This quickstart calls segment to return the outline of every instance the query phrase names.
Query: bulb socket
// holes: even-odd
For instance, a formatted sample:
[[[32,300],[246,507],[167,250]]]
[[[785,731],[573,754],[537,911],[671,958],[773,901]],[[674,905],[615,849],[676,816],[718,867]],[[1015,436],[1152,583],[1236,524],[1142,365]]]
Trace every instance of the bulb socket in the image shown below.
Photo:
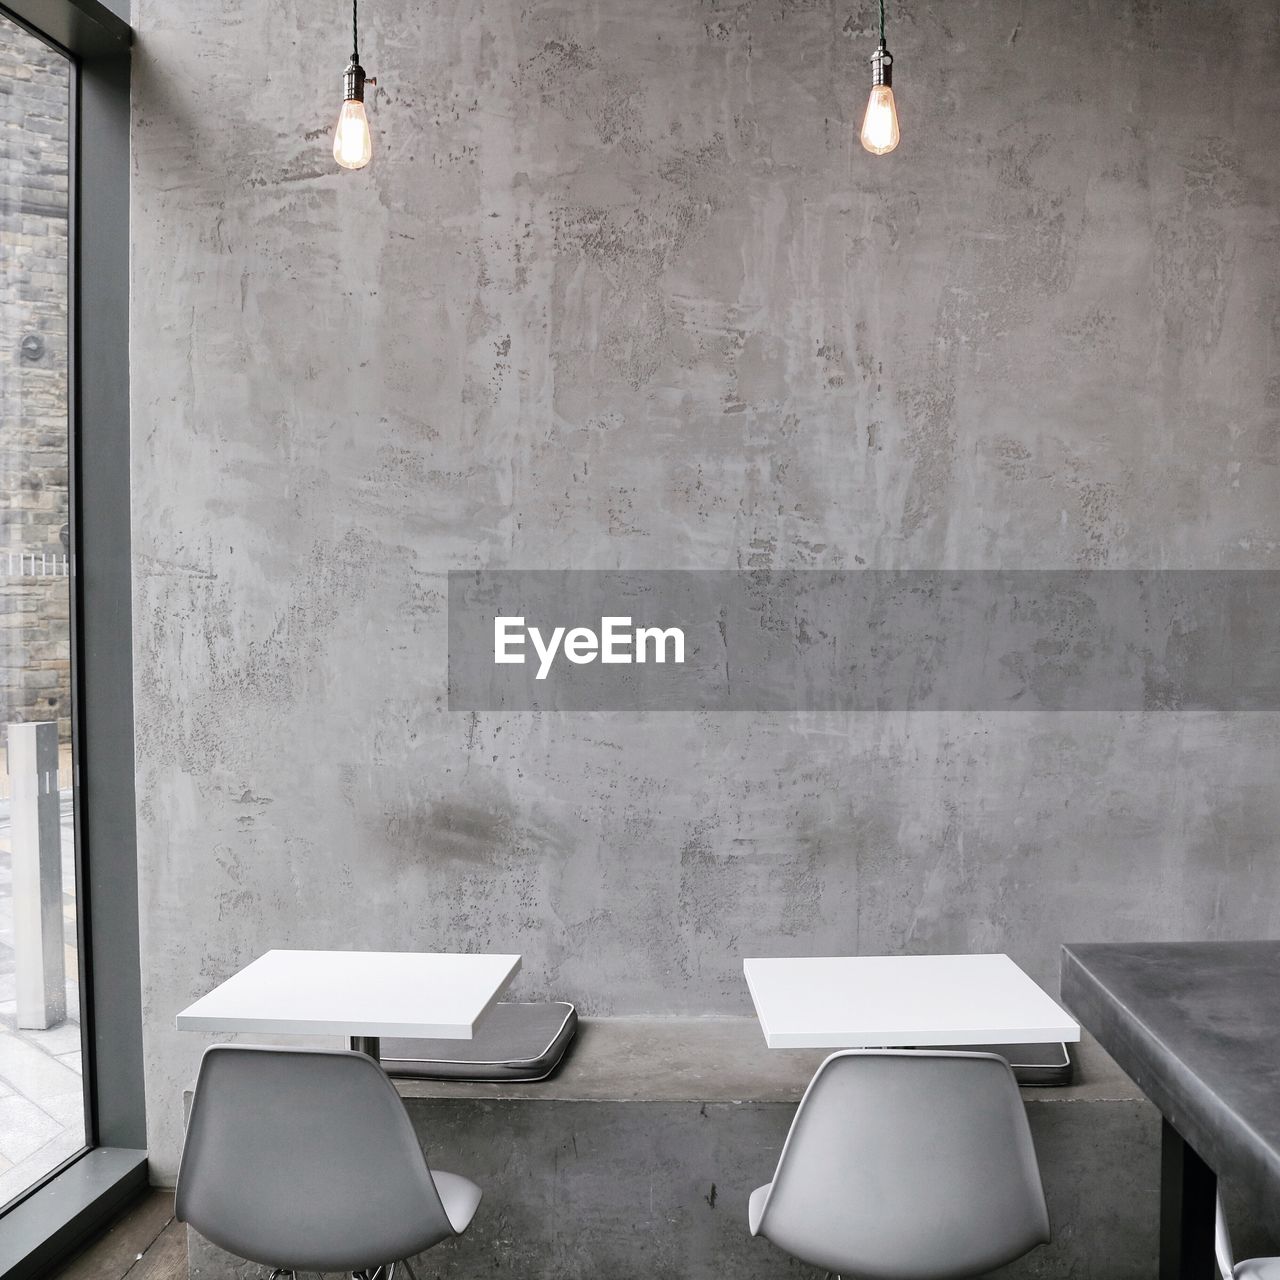
[[[873,86],[879,86],[892,87],[892,71],[893,57],[882,40],[870,59],[873,75]]]
[[[364,93],[366,78],[366,73],[354,56],[344,72],[343,81],[343,95],[345,101],[364,101]]]

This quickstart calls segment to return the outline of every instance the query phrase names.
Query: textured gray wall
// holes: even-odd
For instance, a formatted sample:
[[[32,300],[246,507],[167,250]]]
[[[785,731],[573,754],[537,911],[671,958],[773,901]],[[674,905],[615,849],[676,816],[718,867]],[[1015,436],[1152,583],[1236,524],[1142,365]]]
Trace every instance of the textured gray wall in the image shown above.
[[[341,8],[277,0],[140,0],[134,131],[133,467],[138,791],[150,1124],[158,1173],[172,1174],[199,1037],[171,1029],[175,1011],[269,945],[501,948],[525,953],[524,993],[567,995],[592,1012],[745,1011],[744,953],[1006,949],[1052,989],[1063,938],[1233,937],[1280,929],[1280,716],[1268,714],[448,715],[445,705],[445,570],[461,567],[1274,567],[1280,560],[1280,16],[1271,1],[1079,4],[1072,0],[937,0],[890,7],[904,143],[882,160],[857,149],[873,9],[818,0],[369,1],[365,6],[376,159],[362,174],[337,172],[328,153],[348,39]]]

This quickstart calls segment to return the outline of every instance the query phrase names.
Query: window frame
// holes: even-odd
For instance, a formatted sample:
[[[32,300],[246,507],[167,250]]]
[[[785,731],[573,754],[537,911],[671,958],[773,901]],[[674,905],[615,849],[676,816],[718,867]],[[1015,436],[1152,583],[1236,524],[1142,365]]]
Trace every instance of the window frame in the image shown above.
[[[71,63],[69,221],[69,493],[71,553],[72,724],[81,1007],[87,1146],[0,1214],[0,1280],[40,1276],[97,1232],[147,1185],[139,946],[133,737],[128,356],[130,27],[120,14],[97,0],[3,0],[4,15],[68,57]]]

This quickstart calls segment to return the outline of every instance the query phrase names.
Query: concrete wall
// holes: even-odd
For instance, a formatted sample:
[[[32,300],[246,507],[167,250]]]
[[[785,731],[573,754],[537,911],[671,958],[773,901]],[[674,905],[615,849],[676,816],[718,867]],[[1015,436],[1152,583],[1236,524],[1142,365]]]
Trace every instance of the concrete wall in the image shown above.
[[[1053,990],[1062,939],[1259,936],[1280,929],[1280,716],[1274,714],[452,715],[445,710],[444,571],[459,567],[1264,567],[1280,563],[1280,184],[1280,12],[1267,0],[1079,5],[1068,0],[889,4],[904,143],[884,160],[857,148],[874,11],[824,0],[379,1],[362,6],[376,153],[368,171],[339,173],[328,154],[348,36],[341,11],[285,0],[139,0],[134,139],[133,469],[139,837],[151,1136],[158,1177],[172,1176],[199,1037],[171,1029],[174,1012],[269,945],[503,948],[525,953],[522,992],[573,997],[589,1012],[745,1011],[744,953],[1005,949]]]

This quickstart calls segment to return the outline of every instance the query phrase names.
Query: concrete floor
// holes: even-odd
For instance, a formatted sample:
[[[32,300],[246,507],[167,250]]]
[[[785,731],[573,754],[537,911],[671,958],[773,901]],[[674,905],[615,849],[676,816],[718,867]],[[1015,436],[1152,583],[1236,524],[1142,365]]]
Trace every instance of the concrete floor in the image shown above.
[[[151,1191],[77,1257],[56,1274],[56,1280],[120,1280],[127,1276],[132,1280],[187,1280],[185,1229],[173,1218],[173,1193],[163,1191]]]

